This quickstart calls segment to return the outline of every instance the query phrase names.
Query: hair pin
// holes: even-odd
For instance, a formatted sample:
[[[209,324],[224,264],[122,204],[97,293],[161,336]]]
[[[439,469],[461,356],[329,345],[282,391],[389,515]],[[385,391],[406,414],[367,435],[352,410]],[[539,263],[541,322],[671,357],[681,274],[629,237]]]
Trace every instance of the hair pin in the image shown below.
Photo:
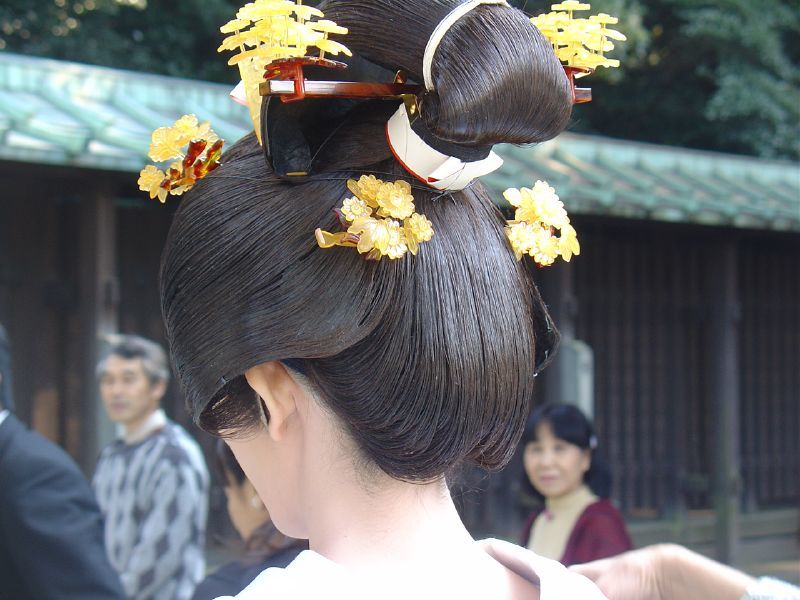
[[[149,153],[150,159],[157,163],[174,160],[165,172],[154,165],[148,165],[142,170],[138,181],[139,189],[149,193],[151,199],[158,198],[161,203],[165,202],[168,195],[181,195],[192,188],[197,182],[218,167],[224,141],[219,138],[211,128],[209,122],[200,123],[194,114],[181,117],[170,127],[163,127],[153,131]]]
[[[524,255],[530,255],[541,267],[552,265],[559,256],[567,262],[571,261],[572,255],[580,255],[580,247],[575,230],[570,223],[568,214],[554,189],[543,181],[537,181],[532,188],[510,188],[505,191],[504,196],[509,203],[516,208],[514,219],[508,221],[506,232],[517,259],[521,260]]]
[[[315,233],[318,245],[322,248],[330,248],[335,246],[355,247],[360,254],[366,254],[368,260],[379,260],[385,256],[397,260],[409,252],[416,256],[420,244],[433,238],[434,232],[431,222],[423,215],[416,212],[410,184],[402,179],[390,184],[371,175],[364,175],[358,181],[350,179],[347,185],[353,196],[344,200],[341,208],[337,212],[343,227],[347,228],[345,232],[331,233],[318,229]]]
[[[575,80],[590,74],[599,67],[614,68],[619,66],[619,60],[606,58],[605,54],[615,48],[612,40],[625,41],[627,36],[606,26],[618,24],[618,19],[607,14],[602,13],[585,18],[574,18],[573,12],[590,10],[592,5],[574,0],[567,0],[551,6],[551,12],[531,18],[532,22],[550,42],[557,56],[562,62],[573,92],[573,103],[583,103],[592,101],[591,88],[576,88]]]

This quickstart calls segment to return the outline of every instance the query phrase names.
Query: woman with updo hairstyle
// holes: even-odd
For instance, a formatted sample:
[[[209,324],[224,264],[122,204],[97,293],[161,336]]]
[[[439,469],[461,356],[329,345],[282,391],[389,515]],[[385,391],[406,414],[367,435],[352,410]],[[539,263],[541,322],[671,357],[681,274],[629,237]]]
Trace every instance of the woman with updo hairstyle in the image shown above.
[[[592,423],[579,408],[568,404],[551,403],[541,406],[529,416],[522,439],[525,476],[524,487],[544,506],[530,514],[523,527],[520,543],[541,556],[554,559],[568,566],[610,557],[632,549],[633,545],[622,516],[610,501],[612,479],[610,470],[598,453],[598,440]]]
[[[246,136],[223,155],[222,165],[188,192],[176,214],[163,255],[160,281],[163,314],[176,370],[196,424],[224,438],[265,504],[277,528],[292,538],[308,539],[310,548],[285,569],[267,569],[237,598],[602,598],[592,583],[522,548],[501,541],[475,542],[462,523],[448,492],[447,475],[466,462],[490,470],[502,469],[513,455],[523,430],[535,375],[553,351],[558,337],[534,282],[534,264],[517,260],[504,230],[506,222],[478,180],[461,191],[441,191],[424,185],[403,168],[387,142],[386,125],[400,102],[356,101],[315,153],[313,173],[291,181],[266,160],[255,135]],[[477,3],[446,30],[431,65],[432,90],[419,95],[419,108],[427,143],[465,158],[484,156],[499,143],[529,144],[553,138],[567,126],[572,106],[571,86],[551,46],[524,13],[504,3]],[[412,81],[423,81],[425,47],[438,25],[464,2],[457,0],[331,0],[319,6],[327,18],[348,29],[346,46],[375,69],[404,70]],[[436,233],[414,256],[368,261],[352,247],[319,248],[313,232],[340,228],[336,211],[347,194],[346,181],[364,175],[410,183],[416,210],[428,217]]]

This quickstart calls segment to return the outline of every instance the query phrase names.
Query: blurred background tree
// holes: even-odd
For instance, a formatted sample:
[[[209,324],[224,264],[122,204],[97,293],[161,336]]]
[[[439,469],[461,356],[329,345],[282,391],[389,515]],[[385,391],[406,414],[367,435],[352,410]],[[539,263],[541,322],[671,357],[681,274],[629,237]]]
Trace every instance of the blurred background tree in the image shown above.
[[[599,102],[576,110],[575,130],[659,143],[748,154],[772,158],[800,158],[800,2],[796,0],[643,0],[595,0],[592,7],[621,17],[619,28],[629,36],[629,42],[618,45],[622,52],[622,69],[609,71],[601,70],[589,79]]]
[[[0,49],[17,53],[195,79],[230,82],[236,81],[236,72],[225,64],[216,51],[221,41],[220,26],[228,21],[242,3],[235,0],[3,0],[0,10]]]
[[[636,140],[776,158],[800,159],[800,0],[592,0],[592,11],[621,16],[618,28],[628,36],[628,42],[619,44],[611,56],[622,60],[622,69],[600,70],[588,80],[599,102],[576,108],[572,130]],[[235,0],[6,0],[0,8],[0,50],[189,78],[233,83],[237,74],[215,53],[221,38],[217,28],[231,17],[242,2]],[[513,0],[514,4],[534,15],[549,9],[549,3],[538,0]]]

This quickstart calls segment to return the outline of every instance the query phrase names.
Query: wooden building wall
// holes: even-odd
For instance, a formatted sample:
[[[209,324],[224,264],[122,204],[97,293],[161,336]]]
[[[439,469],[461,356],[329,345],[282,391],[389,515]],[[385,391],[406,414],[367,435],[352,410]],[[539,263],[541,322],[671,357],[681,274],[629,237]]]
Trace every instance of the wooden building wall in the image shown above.
[[[574,288],[577,299],[576,334],[593,348],[595,363],[595,404],[597,427],[616,476],[616,500],[630,517],[668,517],[680,511],[712,508],[712,479],[715,435],[721,425],[715,420],[712,358],[721,351],[713,329],[714,316],[721,310],[714,273],[720,269],[718,247],[728,244],[734,248],[738,295],[733,323],[738,335],[738,370],[726,374],[739,389],[742,479],[740,483],[742,508],[753,509],[800,504],[800,352],[800,236],[640,224],[636,227],[594,221],[582,226],[583,255],[574,263]]]
[[[7,327],[13,346],[16,414],[42,434],[67,449],[90,475],[93,469],[99,442],[98,428],[110,429],[96,401],[96,383],[92,374],[98,351],[102,351],[104,332],[137,333],[164,342],[158,296],[157,277],[160,255],[174,208],[134,200],[119,200],[121,190],[129,191],[132,176],[0,163],[0,179],[12,185],[0,202],[0,321]],[[175,384],[171,384],[164,402],[167,412],[183,423],[188,420]]]
[[[61,189],[61,179],[38,179],[36,185],[30,184],[36,173],[31,169],[22,168],[12,173],[4,168],[0,173],[0,178],[9,184],[0,203],[0,320],[8,330],[13,346],[16,413],[49,438],[60,443],[76,456],[80,454],[80,434],[79,411],[72,410],[81,402],[72,363],[76,349],[72,340],[78,338],[79,252],[79,202]]]

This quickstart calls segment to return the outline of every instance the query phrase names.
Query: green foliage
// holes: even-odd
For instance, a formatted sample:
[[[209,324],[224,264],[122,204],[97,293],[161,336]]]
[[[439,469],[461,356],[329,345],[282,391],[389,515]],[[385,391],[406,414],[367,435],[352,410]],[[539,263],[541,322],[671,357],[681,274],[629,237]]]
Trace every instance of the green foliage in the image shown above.
[[[591,78],[597,103],[576,109],[576,130],[653,142],[757,155],[774,158],[800,158],[800,43],[800,5],[794,0],[718,0],[711,2],[692,0],[649,0],[639,4],[649,41],[643,54],[638,48],[628,60],[624,60],[620,77]],[[627,33],[629,24],[623,21],[618,28]]]
[[[0,48],[18,53],[196,79],[233,82],[236,74],[215,51],[222,39],[218,27],[231,18],[241,3],[234,0],[83,0],[72,2],[62,0],[4,0],[0,10]]]
[[[621,17],[617,27],[629,37],[610,54],[624,63],[621,69],[601,69],[583,82],[593,88],[596,102],[576,108],[573,130],[651,142],[768,156],[800,159],[800,2],[796,0],[593,0],[592,12],[604,12]],[[0,50],[197,79],[232,82],[237,75],[215,51],[223,36],[217,30],[243,3],[239,0],[149,0],[145,10],[134,7],[146,0],[5,0],[0,8]],[[515,4],[532,15],[548,10],[550,3],[539,0],[513,0]]]

